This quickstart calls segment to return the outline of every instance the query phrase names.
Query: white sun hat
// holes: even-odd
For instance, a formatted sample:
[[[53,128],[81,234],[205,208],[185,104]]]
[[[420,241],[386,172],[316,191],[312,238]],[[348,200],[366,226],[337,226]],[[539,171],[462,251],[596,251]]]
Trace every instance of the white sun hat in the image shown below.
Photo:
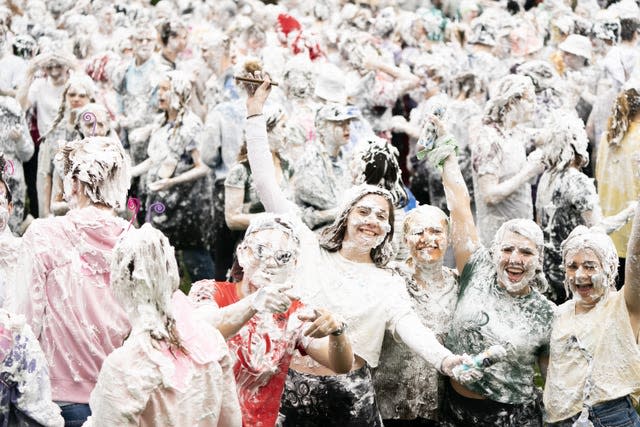
[[[570,34],[558,47],[563,51],[579,56],[583,57],[587,59],[591,59],[592,55],[592,46],[590,40],[586,37],[581,35],[575,34]]]

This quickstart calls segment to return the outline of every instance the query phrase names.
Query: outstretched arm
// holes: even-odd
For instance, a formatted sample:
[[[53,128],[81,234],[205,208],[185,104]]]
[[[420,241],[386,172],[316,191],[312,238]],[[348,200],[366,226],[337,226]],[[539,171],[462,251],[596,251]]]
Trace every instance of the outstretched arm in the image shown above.
[[[345,324],[339,320],[327,310],[321,309],[315,309],[313,315],[298,315],[299,319],[312,322],[310,326],[305,330],[304,335],[315,339],[307,346],[306,351],[313,359],[337,373],[340,374],[348,373],[351,369],[353,364],[354,356],[351,346],[345,332]]]
[[[291,285],[271,285],[262,287],[254,293],[243,298],[233,304],[220,308],[215,301],[213,281],[205,280],[194,283],[189,293],[189,298],[197,304],[196,313],[200,319],[218,329],[225,339],[235,335],[257,312],[282,312],[287,311],[291,303],[291,298],[284,293],[290,289]]]
[[[451,241],[453,245],[456,266],[459,272],[462,272],[469,259],[479,246],[479,240],[478,233],[471,210],[470,197],[455,154],[451,154],[445,161],[443,168],[442,178],[448,207],[450,211],[451,223]]]
[[[627,254],[625,270],[624,295],[629,313],[631,314],[632,319],[636,318],[636,328],[634,328],[634,333],[640,324],[638,317],[640,317],[640,204],[636,205],[635,215],[633,221],[632,229],[627,248]]]
[[[247,111],[246,138],[249,161],[257,193],[267,212],[288,213],[296,210],[296,206],[286,199],[276,180],[276,175],[271,152],[269,151],[265,118],[262,114],[264,104],[270,93],[270,79],[266,74],[264,78],[265,82],[258,87],[254,94],[247,99]]]
[[[582,213],[582,216],[588,227],[596,227],[602,229],[605,233],[610,234],[623,227],[633,216],[636,208],[637,202],[634,202],[616,214],[607,217],[603,217],[599,202],[593,210],[587,211]]]

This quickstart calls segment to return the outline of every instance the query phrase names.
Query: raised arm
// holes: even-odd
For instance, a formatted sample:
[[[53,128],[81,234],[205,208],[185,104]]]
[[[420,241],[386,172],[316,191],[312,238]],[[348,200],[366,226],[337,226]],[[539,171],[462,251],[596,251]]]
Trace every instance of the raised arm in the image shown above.
[[[637,318],[640,314],[640,203],[636,207],[631,234],[628,242],[626,263],[625,270],[624,295],[628,310],[632,314],[632,318]]]
[[[453,245],[456,266],[459,272],[463,271],[464,267],[472,255],[476,250],[480,244],[477,230],[471,210],[470,199],[469,193],[460,169],[456,155],[452,154],[445,161],[442,176],[444,189],[451,220],[451,241]]]
[[[253,95],[248,97],[247,102],[246,138],[248,153],[248,157],[257,193],[267,212],[283,213],[296,212],[296,206],[287,199],[277,183],[275,169],[271,153],[268,146],[267,132],[265,119],[262,113],[264,104],[270,93],[270,78],[265,75],[265,82],[259,86]]]

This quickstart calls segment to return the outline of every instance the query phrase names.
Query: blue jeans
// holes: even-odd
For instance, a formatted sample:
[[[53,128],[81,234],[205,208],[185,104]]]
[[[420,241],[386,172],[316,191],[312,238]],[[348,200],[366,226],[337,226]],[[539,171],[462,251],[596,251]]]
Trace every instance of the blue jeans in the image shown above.
[[[589,418],[595,427],[640,427],[640,418],[634,408],[629,396],[620,398],[599,404],[589,409]],[[549,424],[549,427],[571,427],[574,421],[578,419],[579,413],[571,418],[557,423]]]
[[[183,261],[192,283],[204,279],[213,279],[215,275],[215,267],[209,251],[203,248],[201,249],[182,249]]]
[[[65,421],[65,427],[75,427],[82,426],[87,419],[91,414],[90,408],[88,404],[73,403],[68,405],[61,406],[61,414]]]

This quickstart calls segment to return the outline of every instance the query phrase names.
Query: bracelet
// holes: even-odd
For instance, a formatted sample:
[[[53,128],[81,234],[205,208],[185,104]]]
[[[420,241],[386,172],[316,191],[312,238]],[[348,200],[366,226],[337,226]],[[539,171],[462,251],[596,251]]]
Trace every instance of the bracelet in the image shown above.
[[[254,117],[262,116],[264,114],[262,113],[255,113],[257,114],[252,114],[246,117],[247,120]]]
[[[346,330],[347,328],[347,324],[344,322],[342,322],[340,328],[330,334],[333,336],[339,336],[343,334]]]

